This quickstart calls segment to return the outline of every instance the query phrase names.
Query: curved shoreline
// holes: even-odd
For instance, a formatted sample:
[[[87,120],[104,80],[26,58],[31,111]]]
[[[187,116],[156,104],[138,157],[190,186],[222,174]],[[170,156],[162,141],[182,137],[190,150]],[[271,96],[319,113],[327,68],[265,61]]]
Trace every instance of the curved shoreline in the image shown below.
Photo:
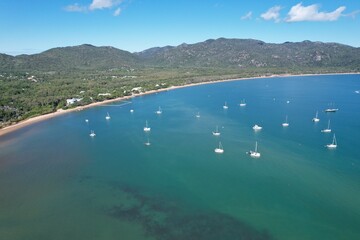
[[[66,110],[60,109],[58,111],[34,117],[24,120],[12,125],[0,129],[0,137],[17,130],[35,123],[39,122],[59,116],[64,114],[89,108],[114,102],[131,99],[131,98],[166,91],[182,88],[195,86],[207,84],[211,84],[223,82],[237,81],[248,80],[260,79],[282,77],[290,77],[311,76],[334,75],[355,75],[360,74],[360,72],[353,73],[337,73],[315,74],[301,74],[297,75],[287,74],[278,74],[274,75],[244,78],[229,79],[209,81],[197,83],[193,83],[184,85],[177,86],[173,86],[166,88],[156,90],[152,90],[137,94],[106,100],[99,102],[92,103],[84,106],[80,106]]]

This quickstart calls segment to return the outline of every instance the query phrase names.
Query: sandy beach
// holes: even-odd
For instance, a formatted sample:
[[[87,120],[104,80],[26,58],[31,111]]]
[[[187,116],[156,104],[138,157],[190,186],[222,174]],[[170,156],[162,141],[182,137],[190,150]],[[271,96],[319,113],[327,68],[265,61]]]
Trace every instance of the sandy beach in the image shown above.
[[[360,74],[360,73],[330,73],[326,74],[302,74],[298,75],[284,74],[264,76],[245,78],[228,79],[220,80],[209,81],[198,83],[194,83],[183,85],[177,86],[173,86],[166,88],[156,90],[152,90],[137,94],[106,100],[99,102],[92,103],[88,105],[82,106],[78,106],[78,107],[65,110],[61,109],[55,112],[34,117],[19,122],[1,129],[0,130],[0,136],[2,136],[19,129],[32,124],[52,118],[68,113],[76,111],[80,111],[89,108],[110,103],[120,101],[131,99],[131,98],[150,94],[182,88],[195,86],[199,85],[219,83],[220,82],[236,81],[247,80],[268,78],[281,77],[290,77],[303,76],[326,75],[337,75],[356,74]]]

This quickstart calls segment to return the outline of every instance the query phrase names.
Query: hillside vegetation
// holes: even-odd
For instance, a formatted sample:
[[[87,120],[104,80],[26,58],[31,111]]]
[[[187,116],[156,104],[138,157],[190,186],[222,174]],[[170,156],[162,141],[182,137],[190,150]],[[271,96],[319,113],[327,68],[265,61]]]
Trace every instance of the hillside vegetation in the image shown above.
[[[297,43],[288,42],[281,44],[271,44],[256,40],[247,39],[247,40],[221,38],[216,40],[208,40],[204,42],[193,44],[185,44],[175,47],[153,48],[136,54],[149,64],[154,64],[171,67],[187,67],[191,66],[204,67],[225,67],[246,68],[250,67],[287,68],[294,69],[314,67],[343,67],[349,69],[355,69],[359,67],[360,61],[360,49],[335,43],[326,43],[305,41]]]
[[[132,53],[111,47],[97,47],[87,44],[71,47],[54,48],[38,54],[13,56],[0,53],[0,127],[34,116],[55,111],[58,109],[85,105],[95,101],[100,101],[132,94],[136,92],[164,88],[169,86],[231,78],[262,76],[278,74],[324,73],[347,72],[360,72],[360,49],[336,43],[326,43],[305,41],[296,43],[287,42],[282,44],[272,44],[250,39],[227,39],[222,38],[193,44],[182,44],[176,47],[170,46],[153,48],[137,53]],[[67,106],[66,99],[81,98],[79,102]]]

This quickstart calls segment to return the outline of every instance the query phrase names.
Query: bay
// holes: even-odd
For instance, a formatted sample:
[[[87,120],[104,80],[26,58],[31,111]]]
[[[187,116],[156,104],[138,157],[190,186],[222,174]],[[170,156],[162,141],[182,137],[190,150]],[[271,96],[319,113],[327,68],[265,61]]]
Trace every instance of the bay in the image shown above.
[[[357,149],[360,145],[360,95],[354,91],[360,90],[360,75],[323,75],[316,76],[282,77],[224,82],[179,89],[133,98],[130,103],[119,102],[67,114],[20,129],[0,138],[0,239],[360,239],[360,153]],[[256,140],[262,157],[254,159],[245,153],[254,149]],[[338,142],[338,149],[330,150],[323,146],[332,142],[334,132]],[[333,133],[321,133],[330,118]],[[213,153],[220,140],[224,148],[224,154]],[[336,113],[325,113],[324,109],[330,107],[340,108]],[[149,123],[152,132],[144,133],[145,120]],[[310,121],[319,110],[320,123]],[[256,132],[252,129],[253,124],[261,125],[263,130]],[[217,125],[221,133],[218,137],[211,135]],[[288,115],[289,128],[281,126]],[[238,106],[243,98],[248,104],[244,107]],[[160,105],[163,114],[155,114]],[[89,136],[91,130],[95,131],[96,137]],[[111,117],[110,121],[105,119],[107,112]],[[151,146],[144,144],[149,139]],[[225,102],[229,108],[223,109]]]

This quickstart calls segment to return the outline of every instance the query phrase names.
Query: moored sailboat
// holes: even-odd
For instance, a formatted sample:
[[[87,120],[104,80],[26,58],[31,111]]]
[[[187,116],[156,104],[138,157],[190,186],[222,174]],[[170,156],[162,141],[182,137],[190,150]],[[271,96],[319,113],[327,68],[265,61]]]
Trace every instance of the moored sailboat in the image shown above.
[[[328,120],[328,125],[326,129],[320,130],[322,131],[320,132],[329,133],[333,130],[330,129],[330,120]]]
[[[214,152],[215,150],[215,154],[216,153],[222,154],[224,151],[223,147],[222,146],[221,142],[219,142],[219,147],[217,148],[215,148]]]
[[[160,106],[159,105],[158,111],[157,109],[156,114],[160,115],[161,113],[162,115],[162,110]]]
[[[253,126],[253,130],[258,131],[262,129],[262,127],[256,124]]]
[[[328,108],[323,111],[327,112],[336,112],[340,109],[334,108]]]
[[[284,123],[282,123],[283,128],[284,127],[288,127],[289,125],[288,121],[288,117],[286,114],[286,119]]]
[[[327,148],[332,149],[337,148],[337,143],[336,138],[334,133],[333,138],[333,139],[332,143],[326,145]]]
[[[223,107],[223,109],[228,109],[227,103],[226,101]]]
[[[218,127],[219,126],[216,126],[216,130],[211,133],[215,136],[220,136],[221,133],[219,132]]]
[[[319,122],[320,120],[318,117],[318,112],[317,110],[316,115],[312,120],[314,122]]]
[[[248,154],[252,157],[254,158],[258,158],[262,155],[257,151],[258,145],[257,140],[255,146],[255,151],[250,150],[250,151],[246,153]]]
[[[242,107],[246,106],[246,103],[244,98],[239,105]]]
[[[145,133],[146,132],[150,132],[151,128],[148,126],[148,122],[147,120],[144,128]]]
[[[96,135],[94,131],[92,129],[90,135],[89,133],[90,137],[95,137]]]

